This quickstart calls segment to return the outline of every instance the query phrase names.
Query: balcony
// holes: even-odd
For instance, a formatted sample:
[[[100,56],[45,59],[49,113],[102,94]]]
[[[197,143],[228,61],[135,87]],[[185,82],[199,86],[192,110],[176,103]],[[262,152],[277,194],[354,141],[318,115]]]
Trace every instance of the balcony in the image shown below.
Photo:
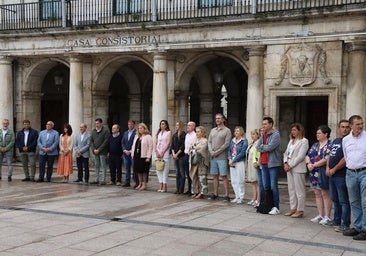
[[[319,13],[326,11],[340,10],[344,12],[351,10],[366,9],[366,0],[45,0],[37,2],[29,3],[0,5],[0,31],[25,30],[56,28],[75,28],[75,27],[133,23],[162,22],[191,20],[191,22],[207,20],[220,17],[231,18],[251,16],[249,17],[263,17],[296,13],[302,13],[315,10]]]

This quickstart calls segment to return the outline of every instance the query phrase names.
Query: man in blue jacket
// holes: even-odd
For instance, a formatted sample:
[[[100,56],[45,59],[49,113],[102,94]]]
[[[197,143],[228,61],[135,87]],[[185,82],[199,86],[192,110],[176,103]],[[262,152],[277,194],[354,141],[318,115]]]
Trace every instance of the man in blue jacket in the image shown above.
[[[35,181],[36,165],[36,159],[35,154],[37,146],[38,131],[32,128],[31,129],[31,124],[29,120],[23,120],[23,130],[18,131],[15,143],[17,148],[18,148],[23,166],[23,170],[26,177],[21,181]],[[30,172],[29,174],[28,163],[30,167]]]
[[[47,172],[46,174],[47,182],[51,182],[51,179],[53,171],[53,165],[54,161],[58,154],[58,150],[57,147],[59,143],[59,136],[58,132],[53,129],[54,125],[53,121],[48,121],[46,125],[46,129],[41,131],[39,135],[37,143],[38,143],[39,153],[39,170],[40,168],[39,179],[35,182],[44,182],[45,168],[47,163]]]
[[[129,120],[128,123],[128,130],[124,132],[122,140],[123,161],[124,163],[126,174],[125,173],[126,179],[126,181],[123,187],[130,187],[130,183],[131,173],[132,162],[131,151],[135,135],[136,135],[135,122],[136,121]],[[138,185],[138,178],[136,178],[134,173],[134,180]]]

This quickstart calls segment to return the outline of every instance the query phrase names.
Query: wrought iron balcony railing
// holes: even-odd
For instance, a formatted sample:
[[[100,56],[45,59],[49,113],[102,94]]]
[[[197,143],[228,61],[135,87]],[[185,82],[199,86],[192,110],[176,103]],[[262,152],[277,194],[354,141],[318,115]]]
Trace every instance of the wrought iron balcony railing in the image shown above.
[[[327,8],[328,11],[334,8],[342,8],[347,9],[353,7],[361,6],[365,7],[366,0],[44,0],[39,2],[15,4],[0,5],[0,31],[50,28],[100,25],[143,22],[166,21],[172,21],[192,19],[200,19],[227,16],[237,16],[276,12],[287,12],[317,8]]]

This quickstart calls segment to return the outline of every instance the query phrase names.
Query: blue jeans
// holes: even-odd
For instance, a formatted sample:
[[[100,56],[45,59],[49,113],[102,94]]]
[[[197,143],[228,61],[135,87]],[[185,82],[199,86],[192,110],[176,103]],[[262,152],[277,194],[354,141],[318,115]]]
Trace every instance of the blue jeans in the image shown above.
[[[178,192],[184,193],[185,181],[186,177],[184,167],[184,160],[185,162],[184,156],[179,158],[177,159],[179,160],[174,160],[176,169],[176,188]]]
[[[264,190],[262,179],[262,176],[261,169],[257,169],[258,183],[259,191],[259,195],[261,195]]]
[[[274,206],[278,208],[279,210],[279,196],[278,183],[278,179],[279,167],[276,167],[268,168],[268,165],[262,165],[261,173],[262,179],[263,188],[266,190],[268,189],[272,189],[274,202]]]
[[[330,192],[331,198],[333,202],[334,210],[334,215],[333,222],[336,224],[341,225],[344,227],[349,227],[350,225],[350,212],[351,212],[345,177],[334,176],[329,178]]]
[[[126,179],[126,183],[130,183],[131,175],[132,162],[132,158],[129,154],[129,156],[124,154],[123,156],[123,160],[126,173],[125,174]]]
[[[191,192],[192,190],[192,179],[190,178],[189,171],[189,155],[187,154],[185,154],[184,158],[183,156],[184,161],[184,165],[183,163],[184,168],[183,169],[185,173],[186,179],[187,177],[188,184],[187,191]]]
[[[99,182],[99,173],[101,167],[102,169],[102,182],[105,182],[106,180],[106,155],[94,155],[95,163],[95,181],[98,182]]]
[[[358,172],[352,172],[347,170],[346,178],[346,182],[349,196],[350,203],[354,221],[354,228],[358,231],[362,231],[360,230],[366,231],[366,174],[366,170]]]

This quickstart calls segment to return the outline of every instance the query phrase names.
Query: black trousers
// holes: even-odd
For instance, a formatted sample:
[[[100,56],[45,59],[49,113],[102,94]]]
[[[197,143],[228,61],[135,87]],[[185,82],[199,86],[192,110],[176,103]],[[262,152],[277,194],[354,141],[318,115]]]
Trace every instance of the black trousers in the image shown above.
[[[79,181],[83,181],[83,173],[85,170],[85,182],[89,182],[89,158],[86,158],[82,156],[78,156],[76,160],[77,164],[78,174],[78,179]]]
[[[117,182],[121,182],[122,170],[122,156],[120,155],[109,155],[109,165],[110,171],[111,181],[115,183]]]

